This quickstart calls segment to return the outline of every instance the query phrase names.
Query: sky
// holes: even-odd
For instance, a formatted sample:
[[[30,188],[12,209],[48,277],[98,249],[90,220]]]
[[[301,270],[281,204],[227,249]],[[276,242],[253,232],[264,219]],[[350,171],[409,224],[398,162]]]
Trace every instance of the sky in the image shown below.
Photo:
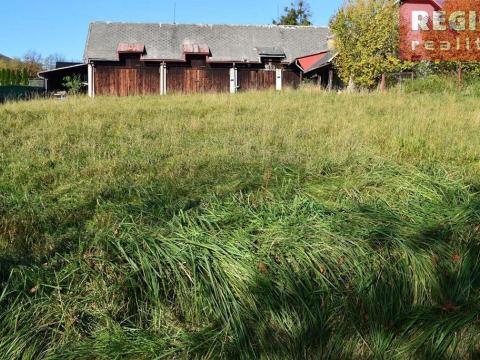
[[[43,55],[60,54],[67,60],[77,61],[82,60],[88,27],[90,21],[110,21],[172,23],[174,19],[174,8],[176,8],[176,23],[227,24],[270,24],[277,15],[277,9],[282,10],[291,0],[242,0],[238,1],[226,0],[77,0],[73,1],[57,0],[16,0],[4,2],[1,7],[0,16],[0,54],[12,57],[22,57],[28,50],[34,50]],[[309,0],[314,25],[327,25],[330,18],[341,4],[343,0]]]

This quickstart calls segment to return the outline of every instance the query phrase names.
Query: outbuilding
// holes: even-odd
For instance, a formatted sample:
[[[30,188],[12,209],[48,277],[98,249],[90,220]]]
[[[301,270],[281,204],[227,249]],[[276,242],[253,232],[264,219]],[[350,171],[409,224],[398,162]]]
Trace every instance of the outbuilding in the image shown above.
[[[45,78],[61,77],[69,71],[80,72],[87,78],[89,96],[112,95],[117,96],[166,94],[172,93],[223,92],[236,92],[257,89],[270,89],[297,88],[304,77],[325,79],[319,83],[329,85],[328,75],[332,69],[332,61],[333,55],[329,47],[330,31],[325,27],[284,26],[270,25],[263,26],[249,25],[203,25],[94,22],[90,24],[84,57],[85,63],[74,67],[40,73]],[[309,56],[315,56],[315,61],[307,68],[302,65]]]

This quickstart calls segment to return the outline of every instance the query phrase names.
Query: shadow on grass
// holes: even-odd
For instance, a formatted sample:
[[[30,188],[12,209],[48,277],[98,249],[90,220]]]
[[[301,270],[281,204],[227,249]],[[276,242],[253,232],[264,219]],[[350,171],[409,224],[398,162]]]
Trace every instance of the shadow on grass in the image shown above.
[[[68,338],[70,359],[108,356],[116,358],[134,354],[139,357],[184,355],[191,358],[293,358],[297,359],[340,358],[445,358],[474,355],[478,339],[467,334],[479,332],[480,271],[479,218],[480,201],[477,194],[465,194],[469,201],[443,201],[421,204],[427,208],[418,214],[395,212],[384,203],[364,204],[348,203],[337,209],[309,203],[310,198],[299,199],[300,183],[278,190],[278,199],[264,188],[260,178],[254,187],[262,192],[260,200],[249,194],[243,197],[218,197],[215,202],[204,204],[201,194],[204,190],[169,192],[183,188],[185,184],[154,184],[142,191],[132,193],[127,187],[102,193],[100,208],[97,201],[77,232],[87,231],[93,245],[103,249],[114,266],[112,272],[128,279],[117,289],[127,301],[122,318],[112,316],[108,309],[94,308],[128,334],[116,337],[118,347],[108,347],[107,343],[115,343],[116,333],[106,326],[100,338],[88,325],[82,327],[80,343]],[[174,314],[171,325],[177,333],[155,330],[149,310],[160,303]],[[234,264],[238,264],[238,283],[228,283],[225,273]],[[4,257],[5,272],[15,266],[30,264]],[[189,320],[189,315],[197,310],[205,317],[200,324]],[[268,252],[258,253],[258,239],[267,238]],[[239,211],[234,224],[225,220],[239,207],[246,211]],[[84,322],[90,321],[89,313],[79,311],[78,316]],[[109,274],[98,267],[91,270],[99,277]],[[82,301],[83,291],[77,288],[71,295]],[[243,280],[247,283],[244,293],[236,293],[231,289],[243,286]],[[242,244],[231,241],[240,232],[244,236]],[[341,251],[334,242],[348,239]],[[119,225],[125,218],[132,224],[124,228]],[[37,305],[34,299],[29,305],[34,315]],[[301,240],[299,248],[287,246]],[[252,277],[241,276],[252,273],[252,267],[257,267]],[[326,250],[315,251],[315,243]],[[197,300],[201,302],[200,310],[195,309]],[[23,291],[19,284],[15,296]],[[46,349],[35,349],[39,354]]]

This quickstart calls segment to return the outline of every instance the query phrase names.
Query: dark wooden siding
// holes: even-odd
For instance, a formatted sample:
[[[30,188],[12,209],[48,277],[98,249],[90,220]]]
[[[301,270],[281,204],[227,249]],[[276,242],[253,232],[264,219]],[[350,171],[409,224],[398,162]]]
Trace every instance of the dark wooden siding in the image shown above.
[[[300,86],[300,82],[301,82],[299,74],[295,72],[292,70],[284,70],[282,73],[282,87],[288,87],[296,89]]]
[[[160,62],[153,63],[141,62],[134,59],[129,63],[126,58],[123,64],[107,63],[97,63],[95,67],[95,94],[100,95],[123,96],[142,95],[160,95]],[[219,67],[191,68],[191,64],[180,63],[176,64],[169,64],[167,68],[167,93],[185,93],[230,92],[230,64],[215,64]],[[243,67],[238,69],[238,91],[275,89],[276,81],[276,70],[269,70]],[[297,88],[300,83],[300,75],[291,69],[283,69],[282,84],[284,88],[290,87]]]
[[[63,69],[58,69],[54,71],[45,73],[43,76],[47,79],[47,85],[48,91],[65,90],[64,83],[65,82],[64,78],[67,76],[73,77],[78,75],[83,82],[88,82],[87,69],[87,65],[83,66]]]
[[[230,85],[230,80],[229,69],[225,68],[207,68],[197,69],[181,67],[171,67],[167,69],[167,93],[193,93],[216,92],[229,92]]]
[[[242,69],[238,69],[238,81],[239,91],[258,90],[275,89],[276,79],[276,72],[269,70],[260,70]]]
[[[158,67],[129,67],[107,66],[97,66],[95,69],[95,94],[100,95],[127,96],[138,95],[154,95],[160,93],[160,76]]]

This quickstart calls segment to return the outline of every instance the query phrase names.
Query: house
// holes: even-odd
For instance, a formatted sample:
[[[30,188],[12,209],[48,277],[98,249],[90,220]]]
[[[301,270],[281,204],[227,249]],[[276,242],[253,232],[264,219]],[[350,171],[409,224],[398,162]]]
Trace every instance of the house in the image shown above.
[[[233,92],[258,89],[297,87],[304,78],[317,79],[318,83],[332,86],[333,81],[332,56],[329,47],[330,30],[326,27],[226,25],[147,24],[129,23],[93,22],[90,26],[84,54],[84,63],[40,73],[46,80],[48,90],[56,90],[61,84],[64,76],[76,74],[87,78],[89,95],[114,95],[118,96],[206,92]]]

